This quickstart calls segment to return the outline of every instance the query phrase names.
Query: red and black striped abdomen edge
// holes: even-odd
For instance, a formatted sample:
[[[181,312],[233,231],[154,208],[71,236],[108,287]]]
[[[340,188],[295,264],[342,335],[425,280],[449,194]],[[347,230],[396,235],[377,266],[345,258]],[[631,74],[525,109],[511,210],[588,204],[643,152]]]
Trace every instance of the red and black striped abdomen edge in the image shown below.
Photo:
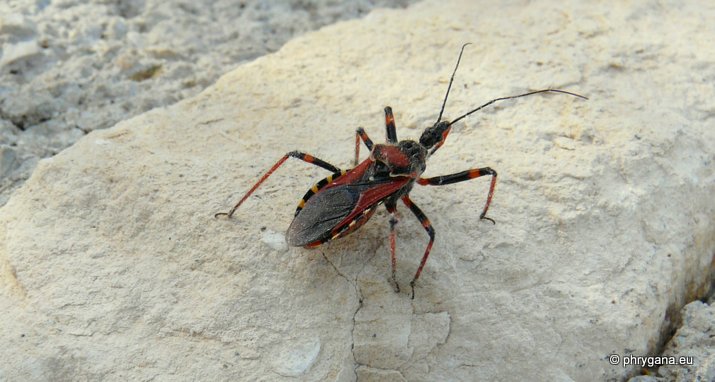
[[[321,189],[335,180],[347,173],[347,170],[340,170],[340,172],[336,172],[328,176],[312,186],[306,193],[298,204],[294,216],[297,216],[304,207],[306,202]]]

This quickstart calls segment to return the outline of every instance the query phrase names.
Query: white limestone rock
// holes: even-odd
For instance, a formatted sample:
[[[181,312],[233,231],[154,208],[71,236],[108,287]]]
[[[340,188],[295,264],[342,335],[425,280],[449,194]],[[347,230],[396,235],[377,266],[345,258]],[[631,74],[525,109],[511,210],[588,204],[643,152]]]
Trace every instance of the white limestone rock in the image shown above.
[[[416,0],[310,0],[254,0],[250,1],[220,0],[202,2],[200,6],[184,0],[152,0],[106,1],[67,0],[57,1],[14,0],[0,2],[0,124],[10,124],[15,134],[22,136],[15,148],[22,164],[7,174],[0,173],[0,206],[4,205],[9,197],[28,177],[39,159],[51,156],[71,145],[88,132],[113,126],[117,122],[156,107],[166,106],[196,94],[214,82],[218,77],[241,63],[274,51],[292,37],[337,21],[362,16],[375,7],[400,7]]]
[[[30,40],[28,41],[24,41],[13,44],[4,45],[2,51],[2,55],[0,58],[0,67],[12,64],[22,60],[27,60],[37,55],[41,55],[41,50],[36,40]]]
[[[637,370],[607,363],[609,354],[649,354],[660,340],[667,314],[704,291],[708,284],[715,244],[712,195],[715,191],[715,133],[710,125],[715,95],[708,79],[715,78],[713,9],[686,4],[671,10],[653,4],[485,5],[423,2],[405,11],[377,11],[362,20],[337,24],[291,41],[278,52],[237,68],[197,97],[129,119],[106,131],[95,131],[55,157],[41,162],[29,182],[0,210],[0,342],[0,376],[9,380],[88,379],[129,380],[250,380],[292,378],[314,380],[624,380]],[[265,244],[262,229],[284,233],[300,196],[326,172],[296,160],[285,163],[230,220],[213,218],[215,212],[228,210],[262,173],[287,152],[298,148],[344,168],[351,166],[355,127],[364,126],[375,141],[383,141],[385,104],[393,107],[400,139],[414,139],[435,120],[460,46],[472,41],[465,53],[444,115],[451,119],[492,98],[545,87],[564,88],[590,96],[589,102],[563,95],[538,96],[501,103],[456,124],[443,148],[429,160],[426,177],[489,165],[500,173],[491,214],[496,226],[478,219],[487,191],[487,179],[443,187],[418,187],[410,195],[430,219],[438,235],[412,301],[408,287],[428,240],[422,227],[402,205],[398,233],[398,279],[403,291],[396,295],[389,280],[388,216],[382,211],[355,234],[316,249],[290,248],[283,253]]]
[[[715,307],[699,301],[695,301],[685,306],[682,313],[683,324],[667,345],[663,356],[675,360],[679,363],[683,360],[683,364],[665,365],[658,368],[658,376],[665,381],[710,381],[715,380],[715,332]]]

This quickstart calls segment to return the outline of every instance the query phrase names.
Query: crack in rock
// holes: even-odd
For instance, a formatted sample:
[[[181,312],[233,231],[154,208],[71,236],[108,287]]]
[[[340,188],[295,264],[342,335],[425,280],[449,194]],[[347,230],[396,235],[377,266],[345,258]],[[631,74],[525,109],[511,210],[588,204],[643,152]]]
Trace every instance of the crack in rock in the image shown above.
[[[355,347],[354,335],[356,324],[356,317],[363,305],[363,298],[362,293],[357,283],[357,279],[360,273],[364,269],[364,265],[361,269],[356,275],[354,280],[352,281],[336,267],[334,263],[332,263],[322,250],[321,252],[322,257],[331,265],[338,275],[345,279],[348,283],[352,285],[355,291],[356,295],[358,299],[358,305],[353,313],[352,317],[351,338],[351,353],[353,357],[353,361],[355,364],[353,370],[356,380],[358,380],[358,373],[357,369],[361,366],[356,360],[354,347]]]

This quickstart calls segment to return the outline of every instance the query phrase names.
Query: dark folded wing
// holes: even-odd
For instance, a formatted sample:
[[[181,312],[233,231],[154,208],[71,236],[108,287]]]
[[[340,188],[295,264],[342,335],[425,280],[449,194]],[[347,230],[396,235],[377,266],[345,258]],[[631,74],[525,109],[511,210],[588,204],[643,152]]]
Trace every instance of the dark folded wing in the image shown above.
[[[288,244],[295,246],[304,246],[330,237],[333,231],[347,224],[365,209],[374,205],[396,192],[408,182],[408,178],[396,178],[385,181],[339,185],[322,189],[308,200],[302,210],[295,217],[287,231]]]

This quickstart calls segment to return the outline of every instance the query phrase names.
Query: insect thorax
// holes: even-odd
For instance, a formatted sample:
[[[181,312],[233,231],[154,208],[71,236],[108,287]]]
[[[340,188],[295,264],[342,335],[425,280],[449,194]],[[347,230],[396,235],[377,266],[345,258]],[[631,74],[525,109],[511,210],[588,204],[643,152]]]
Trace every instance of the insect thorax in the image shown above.
[[[408,176],[416,178],[425,170],[427,151],[421,144],[411,140],[402,140],[397,145],[387,144],[379,144],[375,145],[371,156],[376,160],[375,167],[379,173],[381,168],[390,176]]]

